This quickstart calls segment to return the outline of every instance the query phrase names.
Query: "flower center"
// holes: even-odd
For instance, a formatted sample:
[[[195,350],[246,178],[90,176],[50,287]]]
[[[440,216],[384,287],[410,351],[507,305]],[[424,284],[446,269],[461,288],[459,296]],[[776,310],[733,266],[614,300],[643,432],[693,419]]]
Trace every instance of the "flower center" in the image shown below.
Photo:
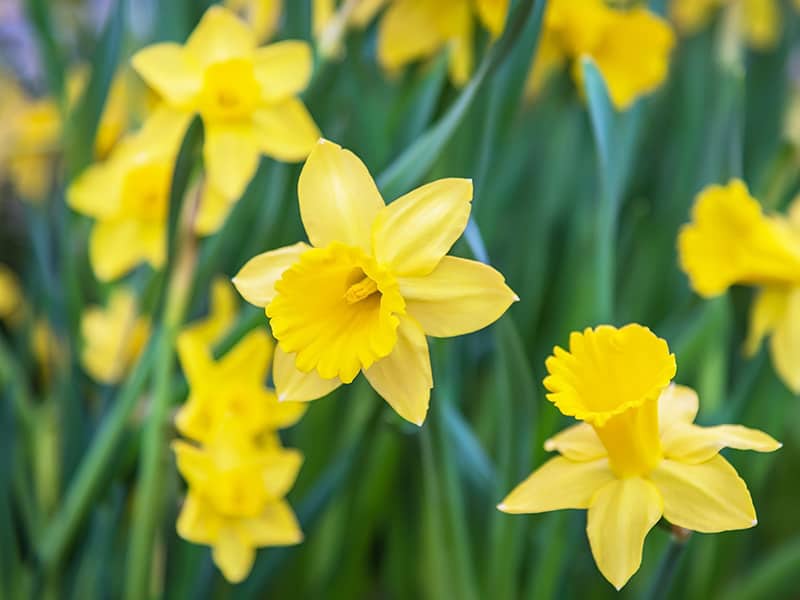
[[[163,221],[166,217],[172,172],[170,165],[162,162],[152,162],[140,165],[132,169],[126,176],[123,184],[121,208],[123,215],[139,220],[152,221]]]
[[[212,120],[234,120],[249,116],[257,107],[260,95],[260,89],[256,79],[252,62],[244,59],[232,59],[209,65],[204,74],[204,82],[200,97],[200,111],[204,118]]]
[[[313,248],[305,252],[297,263],[288,269],[276,284],[277,294],[267,309],[274,335],[285,352],[296,354],[296,367],[306,373],[316,369],[321,377],[329,379],[338,377],[345,383],[351,382],[361,369],[365,369],[391,352],[397,339],[398,314],[404,314],[405,304],[394,277],[360,249],[335,242],[324,248]]]

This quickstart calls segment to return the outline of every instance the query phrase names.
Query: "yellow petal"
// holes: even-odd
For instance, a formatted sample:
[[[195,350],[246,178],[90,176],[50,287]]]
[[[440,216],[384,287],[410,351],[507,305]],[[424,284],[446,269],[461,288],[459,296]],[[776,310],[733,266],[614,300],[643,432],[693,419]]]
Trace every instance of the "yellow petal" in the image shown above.
[[[175,454],[178,470],[191,487],[198,489],[205,489],[210,482],[213,486],[213,482],[208,480],[214,471],[210,455],[199,447],[181,440],[175,440],[172,444],[172,448]]]
[[[563,457],[556,457],[549,460],[520,484],[497,507],[503,512],[516,514],[527,513],[536,513],[566,509],[584,509],[589,508],[592,498],[599,489],[615,479],[606,459],[602,459],[583,462],[575,462]]]
[[[247,334],[228,352],[219,360],[220,376],[224,379],[228,378],[260,384],[265,381],[273,355],[274,343],[270,337],[264,329],[257,328]]]
[[[300,242],[296,244],[263,253],[251,258],[242,268],[232,280],[235,287],[246,301],[256,306],[264,307],[271,302],[276,293],[274,285],[281,277],[284,271],[297,261],[302,253],[310,248],[304,243]]]
[[[709,533],[748,528],[756,524],[755,510],[745,483],[738,475],[733,467],[721,456],[717,455],[708,461],[700,464],[692,465],[664,459],[649,476],[664,498],[664,517],[673,524],[695,531]]]
[[[358,247],[367,252],[371,251],[370,235],[372,223],[378,213],[384,206],[383,200],[366,166],[356,155],[327,140],[320,140],[309,156],[301,172],[298,184],[298,191],[301,217],[310,242],[317,247],[323,247],[335,241]]]
[[[253,115],[253,120],[257,142],[262,152],[267,155],[281,161],[292,162],[303,160],[312,152],[319,140],[321,135],[313,119],[305,106],[299,99],[289,98],[280,102],[258,109]]]
[[[372,236],[374,252],[379,261],[391,267],[393,272],[401,276],[422,276],[431,273],[463,232],[469,219],[473,189],[471,179],[440,179],[422,186],[389,204],[377,215],[372,230]]]
[[[789,389],[795,394],[800,394],[800,288],[794,288],[788,298],[784,314],[780,322],[776,324],[770,342],[771,357],[776,370],[780,377]]]
[[[273,377],[279,402],[289,404],[314,400],[322,397],[339,387],[343,383],[338,378],[328,379],[321,378],[315,370],[305,373],[295,367],[295,355],[289,355],[278,347],[275,351]]]
[[[281,546],[297,544],[303,541],[303,535],[296,517],[287,501],[268,503],[259,517],[241,519],[237,524],[241,535],[253,545],[258,547],[269,546]]]
[[[378,361],[363,373],[372,386],[392,407],[402,418],[421,426],[427,414],[430,396],[430,390],[433,386],[430,360],[427,341],[420,325],[410,318],[401,316],[397,334],[397,343],[389,356]]]
[[[445,39],[437,27],[432,3],[409,0],[394,0],[381,19],[378,34],[378,60],[382,67],[389,71],[395,71],[409,63],[435,54],[445,43]]]
[[[746,37],[749,45],[758,50],[768,50],[774,48],[780,38],[782,17],[779,5],[777,0],[744,0],[743,5],[744,9],[743,22]]]
[[[670,53],[675,43],[675,37],[667,21],[646,9],[640,7],[627,10],[612,11],[613,16],[599,46],[593,50],[591,54],[607,84],[610,97],[617,109],[626,109],[639,97],[655,90],[664,82],[668,74]],[[575,61],[576,68],[582,73],[581,61]]]
[[[772,286],[759,290],[752,304],[750,311],[750,318],[748,334],[745,344],[745,351],[748,356],[752,356],[756,354],[764,337],[773,331],[782,320],[787,309],[790,293],[789,289],[777,286]]]
[[[311,77],[313,65],[311,47],[304,41],[287,40],[259,48],[255,51],[254,65],[256,78],[261,88],[261,99],[267,102],[275,102],[297,95],[305,89]]]
[[[738,283],[757,285],[800,284],[800,240],[786,223],[765,217],[758,202],[750,196],[746,186],[741,180],[733,180],[726,186],[713,185],[706,188],[699,194],[692,212],[693,223],[683,227],[679,235],[678,242],[681,267],[688,275],[693,288],[701,295],[708,297],[723,293],[732,285]]]
[[[610,482],[600,489],[592,500],[587,519],[587,532],[595,562],[603,575],[617,590],[621,589],[639,568],[641,564],[643,545],[646,535],[662,516],[662,500],[658,490],[649,482],[636,476]]]
[[[265,397],[265,407],[267,412],[265,426],[273,430],[283,429],[290,427],[299,421],[307,411],[308,405],[302,402],[294,401],[279,401],[277,396],[274,392],[267,390]]]
[[[300,468],[303,462],[303,455],[298,450],[281,448],[270,453],[270,457],[263,472],[263,484],[270,495],[276,499],[283,498],[289,491],[295,482]]]
[[[237,58],[251,57],[256,47],[256,41],[252,29],[233,12],[221,6],[212,6],[205,13],[186,43],[186,52],[196,59],[202,66]]]
[[[670,384],[661,394],[659,398],[658,415],[660,430],[663,431],[674,423],[692,423],[696,417],[699,409],[699,402],[697,394],[694,390],[688,387],[674,384]]]
[[[231,199],[227,197],[208,182],[202,189],[202,193],[200,205],[194,224],[195,232],[200,236],[205,236],[213,234],[221,228],[235,203],[236,198]]]
[[[551,452],[555,451],[573,461],[587,461],[594,460],[604,457],[607,453],[600,439],[593,428],[585,423],[580,423],[567,428],[545,441],[544,446],[545,450]]]
[[[476,7],[480,18],[484,25],[492,35],[492,37],[497,38],[503,30],[508,12],[509,6],[509,0],[476,0]]]
[[[163,227],[149,227],[131,220],[114,220],[95,223],[90,236],[89,247],[90,262],[97,277],[102,281],[110,281],[123,275],[145,260],[157,269],[162,265],[165,257],[165,231]]]
[[[204,160],[210,182],[225,197],[235,199],[240,197],[255,173],[258,166],[260,153],[257,137],[252,124],[243,122],[205,122],[205,139],[203,149]]]
[[[219,534],[224,521],[221,517],[202,496],[194,492],[190,489],[187,495],[177,520],[176,527],[178,534],[183,538],[191,542],[201,544],[213,544]]]
[[[133,67],[151,88],[155,89],[169,104],[180,107],[191,108],[202,86],[203,77],[200,64],[178,44],[172,43],[159,43],[145,48],[136,53],[131,60]]]
[[[665,457],[684,463],[696,464],[707,461],[717,454],[723,448],[728,447],[743,450],[754,450],[760,452],[771,452],[780,448],[781,444],[764,432],[739,425],[723,425],[711,427],[705,427],[684,423],[676,423],[663,433],[661,439]]]
[[[255,549],[244,541],[235,528],[227,526],[222,528],[213,546],[212,555],[214,562],[228,581],[232,583],[237,583],[243,581],[251,571],[255,556]]]
[[[210,349],[201,337],[194,334],[190,331],[184,331],[178,337],[177,344],[177,350],[181,365],[187,379],[193,386],[198,385],[207,378],[213,368],[213,361]]]
[[[72,182],[67,190],[66,199],[69,206],[74,210],[88,216],[101,219],[112,216],[118,209],[120,199],[119,194],[121,183],[116,176],[116,172],[105,164],[95,164],[86,169]]]
[[[505,283],[504,276],[491,267],[475,261],[445,255],[431,273],[423,277],[399,279],[400,291],[406,301],[406,311],[419,322],[426,334],[436,337],[448,337],[466,334],[483,328],[497,320],[518,297]]]

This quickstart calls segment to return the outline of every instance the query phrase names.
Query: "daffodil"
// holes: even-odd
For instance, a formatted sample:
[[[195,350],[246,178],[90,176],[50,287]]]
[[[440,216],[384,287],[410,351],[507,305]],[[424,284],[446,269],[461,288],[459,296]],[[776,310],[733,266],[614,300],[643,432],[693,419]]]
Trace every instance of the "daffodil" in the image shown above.
[[[246,437],[258,436],[263,432],[288,427],[297,422],[305,412],[307,405],[300,403],[279,403],[273,390],[267,388],[266,383],[273,353],[273,344],[266,332],[261,330],[253,330],[218,361],[214,360],[210,347],[196,332],[189,331],[181,334],[178,341],[178,353],[189,383],[190,393],[187,403],[182,406],[176,417],[177,428],[186,437],[204,443],[212,437],[216,424],[224,421],[241,430]]]
[[[733,180],[725,186],[711,185],[698,194],[692,213],[692,223],[684,226],[679,235],[678,244],[681,266],[688,276],[694,291],[707,298],[722,295],[731,286],[737,284],[756,286],[758,290],[750,315],[750,330],[745,351],[755,354],[766,335],[771,335],[770,350],[775,369],[793,393],[800,393],[800,277],[800,203],[796,200],[788,216],[764,215],[758,201],[751,196],[744,182]]]
[[[170,188],[174,163],[188,120],[163,107],[151,115],[140,131],[128,136],[118,144],[106,162],[92,165],[73,182],[67,192],[67,202],[75,210],[95,219],[89,242],[89,257],[95,274],[103,281],[113,280],[123,275],[143,261],[158,269],[164,264],[166,250],[166,232]]]
[[[226,334],[233,324],[236,318],[237,300],[235,292],[228,279],[223,277],[216,277],[212,283],[209,314],[206,318],[196,321],[184,328],[182,332],[191,334],[194,338],[211,347],[220,340]]]
[[[233,279],[244,299],[265,309],[278,345],[274,376],[277,392],[281,400],[304,401],[319,398],[344,383],[350,383],[362,370],[370,384],[402,417],[419,425],[424,421],[433,384],[426,336],[449,337],[476,331],[496,321],[517,298],[500,273],[485,264],[446,255],[468,223],[473,184],[467,179],[441,179],[421,187],[386,205],[365,165],[352,153],[323,139],[310,155],[300,175],[298,187],[300,213],[311,246],[302,242],[259,255],[250,260]]]
[[[546,362],[548,399],[564,414],[585,421],[562,431],[545,443],[545,450],[559,452],[512,491],[497,508],[508,513],[536,513],[565,509],[588,509],[587,534],[594,559],[603,576],[620,590],[640,566],[645,535],[663,517],[670,523],[689,530],[708,533],[748,528],[756,525],[756,515],[748,489],[733,467],[718,453],[725,447],[771,452],[781,445],[763,432],[736,425],[723,425],[705,428],[692,424],[698,411],[698,397],[692,389],[670,384],[677,368],[666,342],[644,327],[634,324],[619,329],[605,325],[570,335],[569,351],[557,347]]]
[[[242,435],[238,427],[229,428],[230,422],[224,421],[215,425],[213,432],[202,448],[179,440],[173,443],[179,470],[188,483],[189,489],[177,522],[177,530],[180,536],[191,542],[211,546],[213,560],[230,582],[240,582],[250,573],[258,547],[291,545],[301,542],[303,536],[296,518],[285,496],[292,486],[302,463],[302,456],[298,451],[282,448],[274,437],[267,443]]]
[[[1,320],[13,325],[18,323],[22,317],[24,309],[24,299],[21,286],[18,278],[14,272],[6,265],[0,263],[0,320]]]
[[[672,0],[670,4],[670,17],[681,32],[690,35],[705,28],[717,12],[723,9],[729,11],[729,18],[736,27],[739,34],[744,37],[749,46],[757,50],[768,50],[774,48],[780,38],[782,17],[779,0]]]
[[[668,75],[670,53],[675,43],[673,31],[665,20],[643,7],[624,9],[611,7],[602,0],[551,0],[547,5],[542,36],[542,55],[537,54],[527,85],[528,96],[538,91],[549,71],[565,63],[571,63],[573,79],[581,86],[583,77],[581,57],[590,56],[604,77],[611,100],[617,109],[626,109],[638,98],[652,92],[662,85]]]
[[[204,128],[203,156],[210,186],[231,204],[239,198],[256,170],[261,153],[282,161],[294,162],[305,159],[319,137],[319,131],[304,105],[296,96],[307,86],[312,70],[312,55],[307,43],[299,41],[284,41],[264,47],[257,47],[256,35],[249,26],[228,9],[218,6],[211,6],[185,44],[160,43],[145,48],[132,57],[133,67],[158,92],[171,107],[186,114],[200,114]]]
[[[149,319],[138,314],[137,301],[133,291],[127,288],[117,288],[112,294],[106,308],[92,307],[87,308],[81,318],[81,332],[84,343],[81,359],[85,370],[97,381],[108,384],[120,381],[140,355],[149,337],[150,331]]]
[[[503,32],[509,7],[509,0],[390,0],[387,8],[380,21],[378,35],[378,59],[382,67],[392,73],[412,62],[432,57],[446,48],[449,52],[449,71],[451,80],[457,85],[465,85],[474,68],[474,39],[476,20],[488,31],[494,40]]]
[[[224,0],[224,6],[242,16],[252,29],[258,41],[264,41],[273,37],[277,30],[283,9],[283,0]]]

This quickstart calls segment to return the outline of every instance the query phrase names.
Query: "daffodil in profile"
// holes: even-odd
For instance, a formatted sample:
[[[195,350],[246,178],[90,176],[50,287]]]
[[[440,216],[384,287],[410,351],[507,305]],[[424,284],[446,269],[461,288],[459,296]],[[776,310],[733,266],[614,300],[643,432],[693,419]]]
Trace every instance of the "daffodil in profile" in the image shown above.
[[[796,394],[800,394],[800,278],[800,201],[795,201],[787,216],[765,214],[757,200],[751,196],[745,183],[735,179],[724,185],[710,185],[699,193],[692,211],[692,222],[683,227],[679,235],[678,244],[681,267],[688,275],[692,288],[703,297],[710,298],[723,294],[732,286],[738,284],[757,288],[750,316],[750,330],[745,349],[750,354],[756,353],[764,337],[770,334],[770,352],[776,370],[787,386]]]
[[[623,110],[629,107],[639,98],[654,91],[663,84],[669,72],[670,54],[675,42],[673,33],[669,23],[645,7],[621,8],[612,7],[603,0],[550,0],[546,6],[541,45],[543,52],[537,54],[529,76],[527,91],[529,98],[539,90],[548,74],[556,68],[569,64],[575,82],[582,86],[583,76],[581,57],[588,56],[593,60],[604,77],[610,98],[617,109]]]
[[[166,252],[166,235],[169,195],[175,158],[187,124],[187,118],[179,118],[171,110],[164,108],[153,113],[141,129],[119,142],[107,161],[89,166],[70,186],[67,193],[67,201],[71,208],[95,219],[89,242],[89,258],[96,276],[103,281],[115,280],[143,262],[147,262],[156,270],[164,264]]]
[[[86,309],[81,317],[81,332],[84,344],[81,359],[83,366],[92,378],[99,382],[110,384],[119,382],[127,373],[132,365],[138,358],[146,345],[150,332],[149,319],[139,314],[136,297],[131,289],[121,287],[114,290],[109,299],[107,307],[92,306]]]
[[[238,419],[215,422],[212,432],[201,447],[182,441],[174,441],[173,446],[179,470],[188,484],[189,489],[177,521],[177,531],[181,537],[194,543],[212,546],[212,558],[227,580],[238,583],[246,578],[252,567],[258,547],[300,544],[303,537],[299,524],[285,496],[292,486],[302,463],[302,455],[297,451],[281,447],[274,435],[260,440],[241,435]]]
[[[210,186],[231,204],[238,199],[256,171],[260,156],[264,154],[281,161],[293,162],[305,159],[319,137],[319,131],[304,105],[296,96],[307,87],[312,71],[311,48],[303,41],[284,41],[259,48],[254,30],[227,8],[212,5],[207,11],[184,45],[168,42],[155,44],[139,51],[131,60],[134,68],[163,98],[172,108],[187,114],[200,114],[204,128],[203,156]]]
[[[188,400],[177,413],[176,425],[181,434],[193,440],[205,443],[213,434],[215,425],[222,421],[229,421],[249,436],[256,436],[265,431],[272,431],[291,426],[301,418],[307,409],[304,403],[279,402],[273,390],[267,387],[266,382],[272,364],[273,342],[264,330],[253,330],[219,360],[215,360],[208,344],[196,331],[183,332],[178,338],[178,351],[181,363],[189,383],[190,392]]]
[[[548,399],[564,414],[584,421],[561,432],[545,442],[545,450],[558,452],[504,498],[498,509],[508,513],[536,513],[565,509],[587,509],[587,533],[593,556],[602,575],[620,590],[640,566],[645,535],[662,517],[674,525],[693,531],[709,533],[748,528],[756,525],[756,515],[747,485],[719,452],[725,447],[771,452],[781,445],[765,433],[736,425],[701,427],[693,424],[698,408],[698,397],[692,389],[670,383],[676,372],[676,362],[666,343],[645,327],[633,324],[618,329],[607,325],[570,334],[569,351],[557,346],[546,362],[548,374],[544,381]]]
[[[499,37],[504,28],[509,6],[509,0],[391,0],[380,21],[378,33],[378,59],[382,67],[390,72],[395,71],[413,62],[431,57],[444,50],[449,52],[449,74],[454,84],[462,85],[467,82],[474,68],[474,38],[477,24],[483,26],[493,39]]]
[[[780,38],[782,18],[779,0],[671,0],[669,8],[670,16],[680,32],[687,35],[692,35],[707,27],[716,14],[724,10],[728,11],[725,16],[734,27],[739,35],[744,38],[751,48],[762,51],[769,50],[775,47]]]
[[[281,400],[300,401],[317,399],[363,372],[374,389],[405,419],[421,425],[427,413],[432,378],[426,335],[446,338],[479,330],[497,320],[517,297],[497,271],[485,264],[445,255],[466,227],[471,207],[472,183],[466,179],[443,179],[424,185],[386,205],[365,165],[354,154],[324,139],[313,150],[300,175],[298,189],[300,214],[311,246],[302,242],[256,256],[245,264],[233,281],[246,301],[265,308],[277,343],[274,379]]]

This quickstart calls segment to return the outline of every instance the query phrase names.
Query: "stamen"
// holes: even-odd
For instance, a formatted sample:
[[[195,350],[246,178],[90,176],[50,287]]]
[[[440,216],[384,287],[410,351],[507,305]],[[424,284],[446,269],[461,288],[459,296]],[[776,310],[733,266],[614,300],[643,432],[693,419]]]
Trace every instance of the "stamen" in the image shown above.
[[[361,281],[349,287],[345,294],[345,300],[350,304],[354,304],[368,297],[378,291],[376,282],[368,277],[364,277]]]

